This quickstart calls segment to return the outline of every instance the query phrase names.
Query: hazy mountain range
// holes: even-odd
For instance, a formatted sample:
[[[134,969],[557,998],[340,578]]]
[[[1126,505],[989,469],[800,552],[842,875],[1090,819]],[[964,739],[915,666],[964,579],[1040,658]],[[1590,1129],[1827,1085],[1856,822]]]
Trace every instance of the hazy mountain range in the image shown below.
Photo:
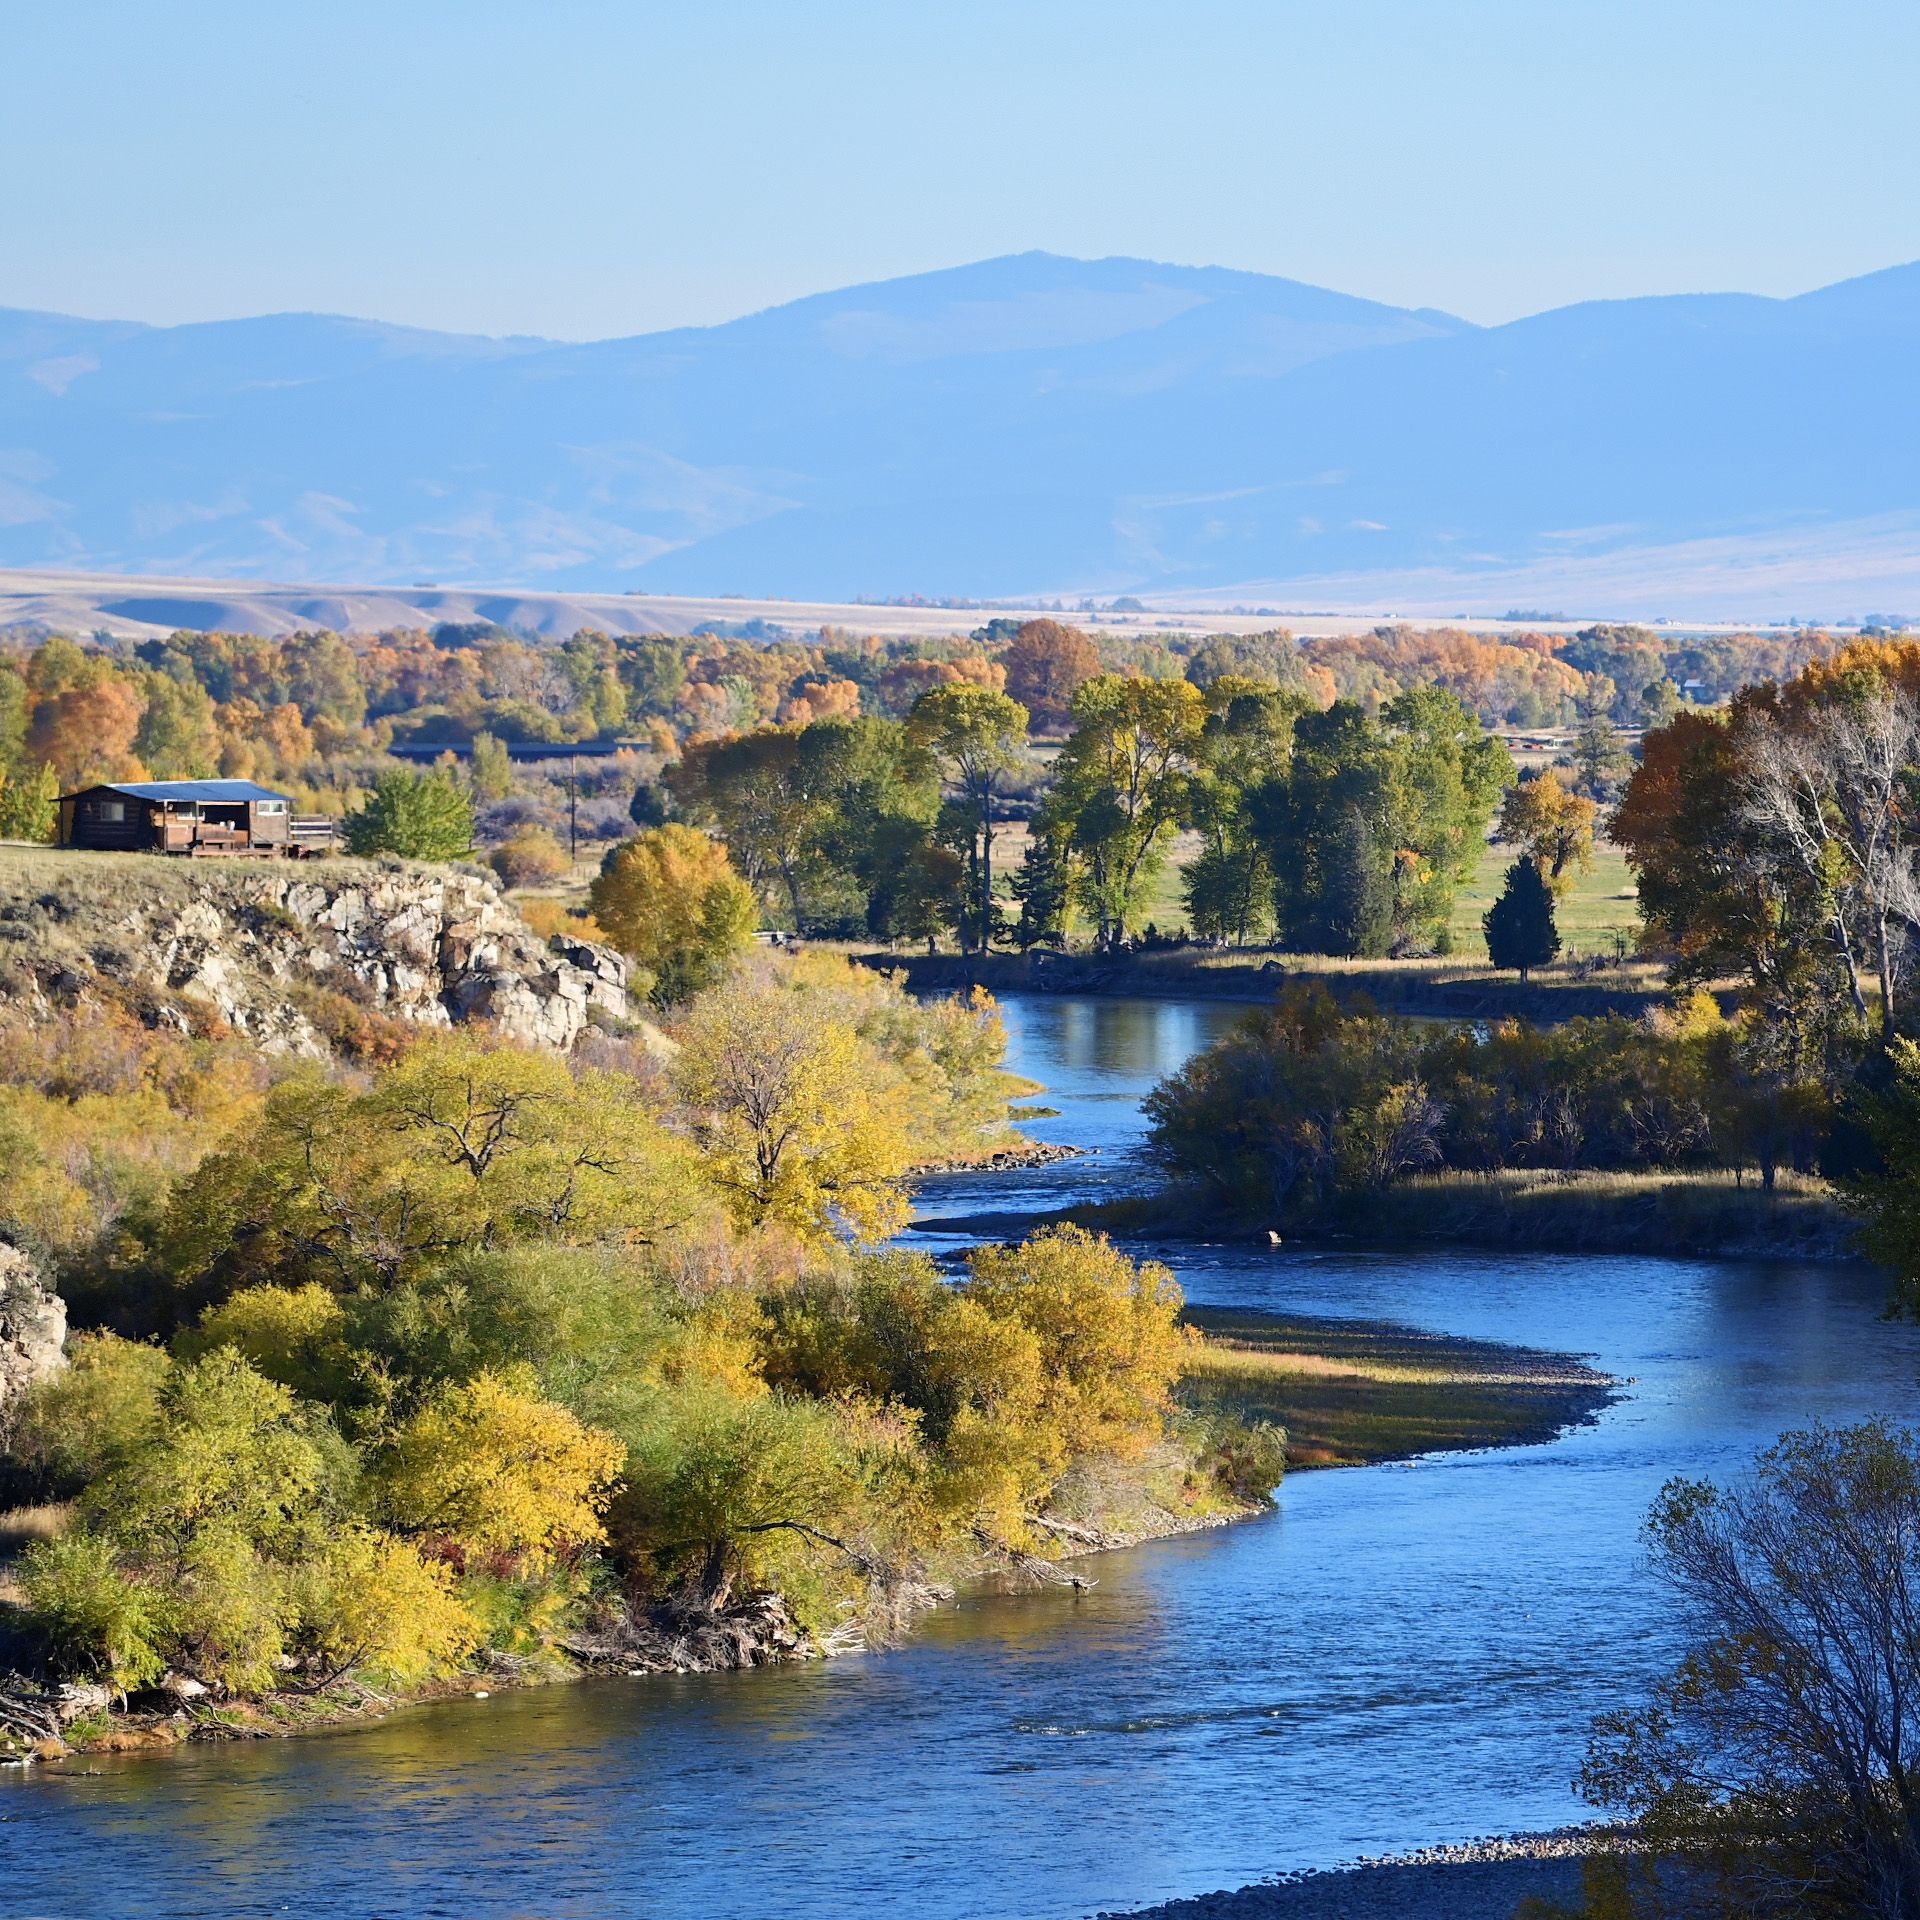
[[[794,596],[1079,593],[1254,598],[1288,604],[1500,608],[1518,593],[1619,613],[1704,612],[1703,593],[1737,614],[1920,607],[1920,264],[1783,300],[1729,294],[1588,303],[1489,329],[1245,272],[1030,254],[813,297],[724,325],[587,344],[453,336],[308,314],[163,328],[0,309],[0,566],[332,582],[512,583],[545,589]]]

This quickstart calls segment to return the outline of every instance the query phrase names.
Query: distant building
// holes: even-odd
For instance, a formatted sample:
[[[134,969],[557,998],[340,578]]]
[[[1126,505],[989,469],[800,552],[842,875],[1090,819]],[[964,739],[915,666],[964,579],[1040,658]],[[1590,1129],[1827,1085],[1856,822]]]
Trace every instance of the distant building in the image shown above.
[[[57,840],[61,846],[99,850],[146,851],[197,857],[298,857],[332,851],[335,835],[332,821],[295,817],[291,798],[243,779],[102,783],[60,797]]]

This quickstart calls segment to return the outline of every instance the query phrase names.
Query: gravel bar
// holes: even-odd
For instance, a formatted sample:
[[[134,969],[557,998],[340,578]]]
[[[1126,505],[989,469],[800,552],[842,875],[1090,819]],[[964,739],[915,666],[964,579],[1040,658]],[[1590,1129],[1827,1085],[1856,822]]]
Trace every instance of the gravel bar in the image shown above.
[[[1557,1832],[1492,1838],[1457,1846],[1437,1847],[1390,1859],[1361,1861],[1341,1869],[1292,1874],[1231,1891],[1224,1890],[1129,1912],[1099,1914],[1093,1920],[1509,1920],[1519,1902],[1534,1895],[1577,1906],[1581,1889],[1581,1861],[1585,1854],[1619,1844],[1613,1830],[1576,1828]]]

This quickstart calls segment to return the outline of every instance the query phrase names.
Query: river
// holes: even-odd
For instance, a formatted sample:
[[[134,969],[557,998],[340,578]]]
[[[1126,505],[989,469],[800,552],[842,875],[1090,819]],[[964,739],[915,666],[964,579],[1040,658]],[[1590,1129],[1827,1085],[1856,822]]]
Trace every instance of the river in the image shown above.
[[[1639,1517],[1670,1473],[1731,1473],[1785,1426],[1917,1409],[1920,1330],[1880,1324],[1881,1284],[1856,1269],[1618,1257],[1220,1246],[1166,1249],[1193,1300],[1362,1317],[1581,1352],[1634,1383],[1601,1420],[1550,1445],[1290,1479],[1271,1517],[1084,1563],[1092,1591],[973,1597],[930,1617],[907,1648],[777,1671],[583,1684],[412,1710],[367,1729],[8,1774],[0,1786],[0,1913],[10,1916],[550,1916],[821,1920],[857,1912],[926,1920],[1063,1920],[1354,1857],[1584,1817],[1570,1787],[1589,1720],[1665,1657],[1667,1620],[1638,1556]],[[923,1241],[950,1245],[941,1218],[1135,1186],[1140,1094],[1235,1016],[1215,1005],[1034,998],[1008,1005],[1014,1060],[1061,1113],[1033,1131],[1101,1152],[1038,1173],[946,1179],[925,1197]]]

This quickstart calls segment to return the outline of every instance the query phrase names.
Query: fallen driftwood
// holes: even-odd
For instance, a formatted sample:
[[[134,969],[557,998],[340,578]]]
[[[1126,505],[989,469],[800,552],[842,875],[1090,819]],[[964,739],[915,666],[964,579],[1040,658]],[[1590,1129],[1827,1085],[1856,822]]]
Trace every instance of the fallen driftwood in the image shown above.
[[[0,1736],[31,1749],[48,1742],[57,1747],[64,1745],[60,1694],[56,1689],[12,1670],[0,1676]]]

